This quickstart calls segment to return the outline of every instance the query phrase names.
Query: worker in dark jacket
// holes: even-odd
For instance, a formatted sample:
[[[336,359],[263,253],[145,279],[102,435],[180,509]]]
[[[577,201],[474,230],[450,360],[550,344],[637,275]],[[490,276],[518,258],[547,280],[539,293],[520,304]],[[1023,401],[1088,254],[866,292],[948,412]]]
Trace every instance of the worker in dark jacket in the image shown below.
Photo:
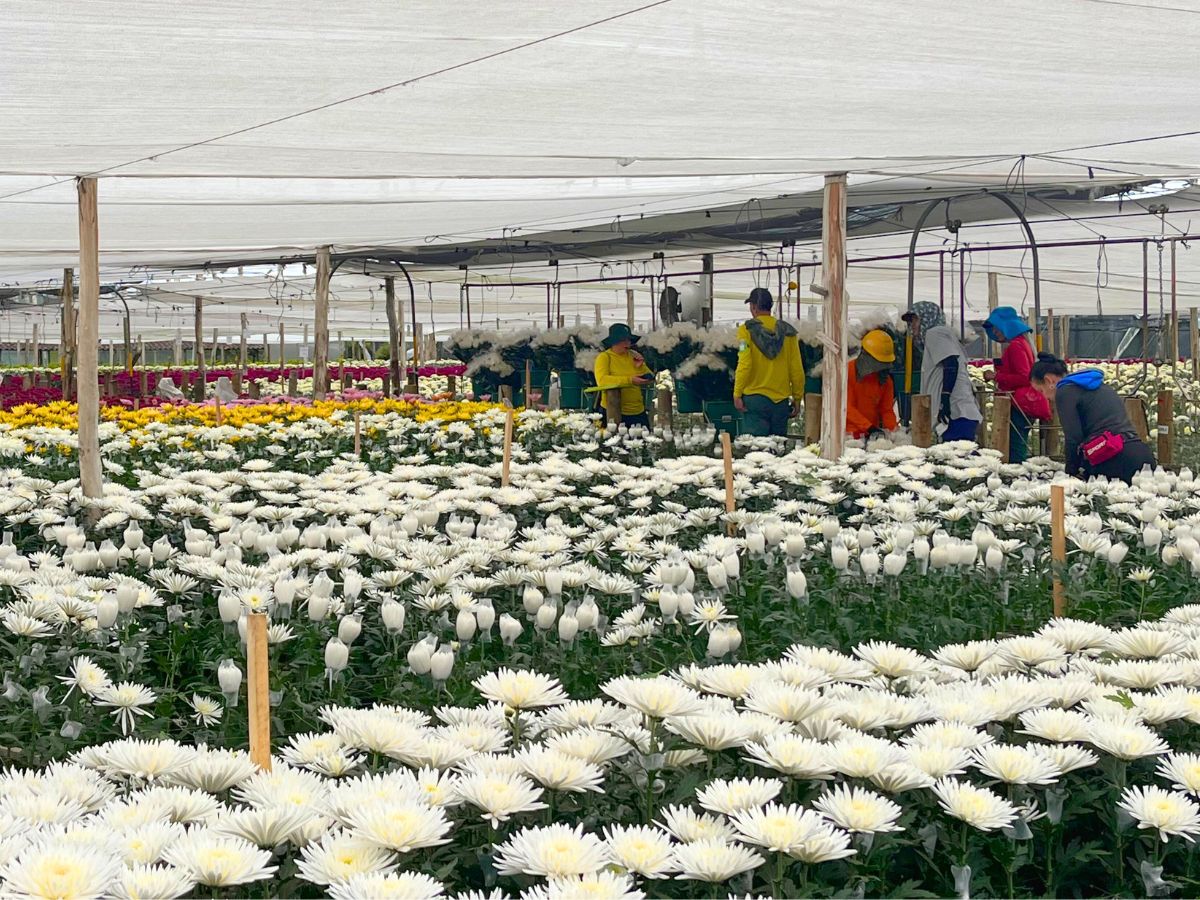
[[[1086,369],[1069,374],[1065,362],[1051,354],[1040,353],[1030,372],[1031,384],[1045,396],[1055,402],[1064,434],[1066,473],[1088,479],[1101,476],[1130,483],[1134,475],[1147,466],[1154,468],[1155,460],[1148,446],[1139,438],[1127,413],[1122,399],[1113,388],[1103,383],[1103,373],[1095,369]]]

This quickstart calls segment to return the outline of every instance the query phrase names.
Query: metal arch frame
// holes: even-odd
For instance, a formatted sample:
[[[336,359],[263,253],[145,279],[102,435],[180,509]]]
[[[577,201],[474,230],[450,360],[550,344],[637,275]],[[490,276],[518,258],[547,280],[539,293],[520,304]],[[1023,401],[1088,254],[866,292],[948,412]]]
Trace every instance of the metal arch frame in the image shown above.
[[[393,260],[388,260],[389,263],[399,269],[405,277],[410,292],[410,322],[414,327],[417,320],[414,283],[408,269],[403,263]],[[368,262],[375,259],[375,257],[363,256],[347,256],[338,260],[331,266],[330,273],[331,279],[341,265],[347,262],[356,261]]]
[[[1038,245],[1030,224],[1022,210],[1005,194],[997,193],[984,189],[980,193],[993,197],[1006,205],[1018,219],[1026,235],[1032,257],[1032,269],[1034,304],[1034,314],[1032,323],[1035,346],[1040,345],[1040,274]],[[914,303],[915,281],[915,264],[916,246],[924,224],[939,204],[944,203],[948,205],[955,197],[932,199],[922,212],[914,226],[908,256],[907,310],[911,310]]]

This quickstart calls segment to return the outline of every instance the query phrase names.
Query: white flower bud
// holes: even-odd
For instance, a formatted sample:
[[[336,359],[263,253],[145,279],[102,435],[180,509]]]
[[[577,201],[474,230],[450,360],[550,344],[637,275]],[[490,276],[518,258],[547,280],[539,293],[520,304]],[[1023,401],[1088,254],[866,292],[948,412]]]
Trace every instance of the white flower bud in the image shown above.
[[[354,600],[358,598],[361,593],[364,584],[364,580],[360,573],[355,570],[347,570],[343,576],[343,596],[349,600]]]
[[[535,624],[536,628],[541,631],[545,631],[552,627],[557,616],[557,612],[556,607],[547,603],[541,606],[536,613]]]
[[[345,668],[348,662],[349,646],[338,638],[331,638],[325,646],[324,657],[326,669],[334,673],[339,672]]]
[[[309,599],[308,606],[308,616],[311,621],[322,621],[328,616],[330,607],[330,601],[328,596],[323,596],[316,594],[312,594]]]
[[[523,630],[523,626],[517,619],[506,613],[500,616],[499,628],[502,640],[505,645],[511,646],[521,634]]]
[[[242,606],[240,599],[235,595],[228,592],[223,592],[218,597],[218,610],[222,622],[227,624],[235,622],[241,614]]]
[[[1109,563],[1115,566],[1119,565],[1125,558],[1129,549],[1127,545],[1122,542],[1112,544],[1108,551],[1108,559]]]
[[[734,580],[740,578],[740,559],[736,553],[732,553],[723,558],[723,564],[729,579]]]
[[[896,549],[906,551],[913,542],[915,535],[913,529],[907,526],[902,526],[896,529],[893,538],[894,545]]]
[[[796,599],[801,599],[805,597],[807,593],[807,584],[806,577],[803,571],[797,568],[788,570],[786,576],[787,589],[790,596]]]
[[[1162,529],[1152,525],[1144,528],[1142,534],[1143,543],[1148,548],[1152,549],[1158,546],[1163,537]]]
[[[714,589],[720,590],[726,588],[728,584],[728,573],[725,565],[721,562],[713,562],[708,565],[706,570],[707,578]]]
[[[880,568],[880,558],[878,553],[873,550],[865,550],[860,554],[859,561],[863,574],[869,577],[876,575]]]
[[[1178,563],[1181,558],[1181,553],[1176,545],[1163,545],[1161,553],[1162,559],[1165,565],[1172,566]]]
[[[529,585],[524,589],[523,596],[523,605],[527,614],[531,616],[536,615],[543,603],[544,597],[541,591],[535,586]]]
[[[709,633],[707,644],[706,653],[709,657],[718,658],[729,652],[729,642],[723,628],[715,628]]]
[[[233,694],[239,691],[243,676],[242,671],[234,661],[227,659],[218,664],[218,681],[222,694]]]
[[[887,576],[894,577],[899,576],[905,567],[907,560],[907,554],[902,552],[897,552],[893,551],[885,555],[883,562],[883,568],[884,572]]]
[[[786,554],[790,557],[798,557],[805,552],[806,546],[804,536],[800,534],[790,534],[786,539],[784,544]]]
[[[392,598],[388,598],[381,603],[380,608],[381,617],[387,631],[394,634],[403,630],[406,612],[404,605]]]
[[[695,601],[694,596],[690,590],[683,590],[678,592],[678,612],[680,616],[687,617],[691,615],[695,607]]]
[[[574,615],[565,614],[559,618],[558,625],[558,635],[561,642],[568,643],[572,642],[579,630],[579,623],[577,619]]]
[[[665,620],[669,622],[674,620],[679,604],[678,595],[674,588],[670,586],[665,586],[659,591],[658,604],[659,608]]]
[[[311,597],[318,597],[328,599],[332,597],[334,584],[329,575],[322,571],[312,582],[310,593]]]
[[[362,624],[359,616],[353,615],[344,617],[339,621],[338,630],[338,638],[347,645],[352,644],[362,632]]]
[[[929,552],[929,560],[931,567],[937,569],[944,568],[949,565],[950,559],[950,555],[947,547],[943,545],[941,546],[936,546]]]
[[[579,625],[582,630],[590,630],[596,627],[599,619],[599,610],[593,599],[588,597],[580,605],[576,611],[575,616]]]
[[[97,604],[96,618],[98,627],[104,629],[111,627],[116,621],[119,611],[119,604],[115,596],[106,593]]]
[[[430,673],[434,680],[438,682],[442,682],[448,679],[453,668],[454,662],[454,653],[448,648],[444,647],[432,655],[430,666]]]
[[[135,521],[131,521],[123,533],[123,542],[125,547],[130,550],[135,550],[143,546],[144,532]]]
[[[985,563],[988,568],[998,572],[1002,568],[1004,560],[1004,552],[996,545],[994,544],[987,549],[985,556]]]
[[[407,654],[407,661],[411,670],[417,675],[425,675],[431,671],[432,648],[426,639],[414,644]]]
[[[477,621],[473,613],[465,608],[458,611],[455,622],[456,635],[460,641],[468,641],[475,636],[478,625]]]
[[[105,568],[109,569],[113,568],[117,565],[119,558],[119,550],[112,541],[107,539],[101,543],[98,554],[100,562]]]
[[[479,630],[485,633],[490,631],[496,619],[496,613],[494,608],[490,602],[481,602],[474,614]]]
[[[765,552],[766,542],[764,534],[760,531],[752,531],[747,533],[746,538],[746,542],[748,551],[753,554],[760,555]]]
[[[846,571],[848,567],[850,555],[849,550],[844,544],[833,544],[830,549],[831,563],[834,569],[840,572]]]
[[[930,555],[930,545],[927,539],[923,537],[917,537],[913,543],[913,552],[914,558],[920,561],[928,559]]]
[[[557,569],[550,569],[545,572],[545,585],[547,593],[552,597],[556,597],[562,595],[563,583],[563,574],[561,570]]]
[[[130,581],[122,581],[118,583],[115,592],[115,596],[121,612],[126,614],[135,608],[139,591],[138,585]]]
[[[165,561],[171,554],[172,549],[169,541],[166,536],[162,536],[154,542],[151,548],[155,562],[161,563]]]

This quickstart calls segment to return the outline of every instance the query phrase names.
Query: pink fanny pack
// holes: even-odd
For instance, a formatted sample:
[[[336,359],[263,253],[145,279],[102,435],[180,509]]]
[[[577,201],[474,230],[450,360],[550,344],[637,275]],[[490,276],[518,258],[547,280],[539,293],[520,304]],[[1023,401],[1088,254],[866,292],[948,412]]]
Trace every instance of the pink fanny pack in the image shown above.
[[[1101,464],[1119,455],[1124,449],[1125,441],[1123,436],[1106,431],[1102,434],[1082,444],[1081,451],[1084,459],[1089,465],[1094,466]]]

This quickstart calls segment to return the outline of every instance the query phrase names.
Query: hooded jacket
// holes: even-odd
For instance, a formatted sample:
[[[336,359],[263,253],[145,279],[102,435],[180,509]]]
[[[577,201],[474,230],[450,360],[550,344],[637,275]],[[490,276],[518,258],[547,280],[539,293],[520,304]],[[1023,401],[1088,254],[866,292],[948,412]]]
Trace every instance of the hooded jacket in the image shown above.
[[[983,417],[976,401],[968,370],[968,361],[960,341],[951,328],[943,323],[923,332],[923,351],[921,375],[922,393],[929,394],[935,417],[941,414],[945,397],[949,420],[966,419],[977,422],[982,421]]]
[[[804,395],[804,374],[800,356],[797,331],[792,326],[771,316],[758,316],[742,324],[738,329],[739,351],[733,394],[735,398],[751,395],[762,395],[776,403],[793,398],[798,406]]]
[[[859,359],[851,360],[848,366],[847,399],[847,430],[854,438],[860,438],[876,427],[889,432],[897,428],[898,422],[894,407],[895,401],[893,380],[891,376],[877,370],[860,376],[857,363],[865,355],[860,355]]]
[[[1031,386],[1030,379],[1032,367],[1036,359],[1036,352],[1031,336],[1032,329],[1018,314],[1014,308],[1005,306],[994,309],[984,323],[985,328],[992,329],[1006,340],[999,362],[995,369],[996,386],[999,391],[1012,394],[1014,404],[1027,418],[1048,421],[1051,417],[1049,402]]]
[[[1063,431],[1066,467],[1067,474],[1074,475],[1082,469],[1081,445],[1106,432],[1120,435],[1128,442],[1140,440],[1125,410],[1124,402],[1114,389],[1103,383],[1103,373],[1095,369],[1085,369],[1061,378],[1056,387],[1056,406]]]

